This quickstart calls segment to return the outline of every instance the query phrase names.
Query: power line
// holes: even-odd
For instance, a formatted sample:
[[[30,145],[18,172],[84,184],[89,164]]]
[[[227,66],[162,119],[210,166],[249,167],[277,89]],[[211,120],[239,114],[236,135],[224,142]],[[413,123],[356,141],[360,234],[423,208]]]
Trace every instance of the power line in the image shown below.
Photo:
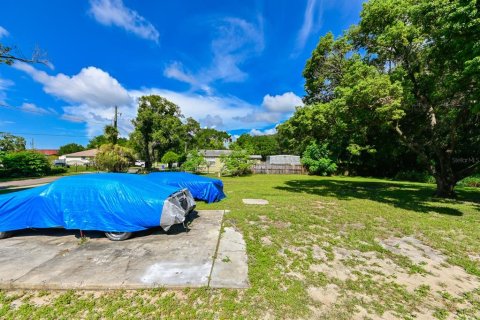
[[[38,133],[18,132],[8,132],[9,134],[18,135],[22,135],[41,136],[49,136],[68,137],[84,137],[88,138],[91,136],[83,135],[76,135],[60,134],[56,134]],[[4,133],[8,133],[6,132],[0,132],[0,134]]]

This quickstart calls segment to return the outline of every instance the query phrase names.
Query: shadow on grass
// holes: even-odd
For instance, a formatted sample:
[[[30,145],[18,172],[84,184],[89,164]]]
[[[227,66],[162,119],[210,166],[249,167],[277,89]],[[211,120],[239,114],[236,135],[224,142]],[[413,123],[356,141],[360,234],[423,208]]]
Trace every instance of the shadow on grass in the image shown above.
[[[334,197],[341,200],[358,199],[364,199],[388,204],[398,208],[423,213],[427,213],[434,212],[440,214],[455,216],[459,216],[463,215],[462,211],[446,206],[456,202],[455,200],[441,199],[433,197],[434,189],[432,186],[397,182],[390,182],[386,183],[371,181],[367,181],[316,179],[308,180],[292,180],[285,182],[285,186],[274,187],[279,190],[298,193],[305,193],[322,196]],[[458,190],[458,200],[473,202],[476,210],[480,211],[480,192],[465,190]]]

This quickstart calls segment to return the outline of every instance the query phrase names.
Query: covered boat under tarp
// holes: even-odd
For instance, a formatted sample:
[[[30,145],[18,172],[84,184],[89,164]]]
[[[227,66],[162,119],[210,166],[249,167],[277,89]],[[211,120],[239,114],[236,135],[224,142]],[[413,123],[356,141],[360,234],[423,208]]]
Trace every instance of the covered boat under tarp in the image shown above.
[[[159,172],[157,173],[151,173],[145,176],[149,180],[156,183],[182,188],[187,188],[191,193],[194,199],[204,201],[208,203],[219,201],[226,197],[223,191],[223,182],[219,179],[210,178],[189,173],[181,172]]]
[[[140,176],[125,174],[85,174],[77,176],[65,177],[46,185],[4,195],[0,195],[0,231],[9,231],[30,228],[41,228],[62,227],[67,229],[96,230],[110,232],[134,232],[157,226],[161,226],[164,230],[168,230],[172,225],[183,222],[187,213],[195,207],[195,203],[189,191],[183,188],[166,185],[160,186]]]

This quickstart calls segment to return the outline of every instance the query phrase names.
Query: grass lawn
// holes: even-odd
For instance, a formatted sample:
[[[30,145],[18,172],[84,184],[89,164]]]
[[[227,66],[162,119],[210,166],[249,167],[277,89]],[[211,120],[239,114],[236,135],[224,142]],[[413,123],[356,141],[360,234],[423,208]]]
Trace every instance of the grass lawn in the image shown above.
[[[323,318],[331,319],[398,318],[409,319],[421,315],[431,318],[445,319],[453,317],[471,319],[480,317],[480,197],[480,189],[458,188],[458,200],[444,200],[433,198],[434,185],[364,178],[322,177],[291,175],[257,175],[243,178],[223,178],[228,199],[212,205],[199,204],[198,209],[227,209],[232,211],[225,215],[225,225],[234,227],[242,232],[247,244],[251,288],[246,290],[208,289],[115,291],[103,292],[0,291],[0,318],[13,319],[58,318],[85,318],[92,319],[115,318],[141,319],[152,318],[262,319]],[[264,206],[247,206],[242,203],[241,198],[266,198],[271,204]]]

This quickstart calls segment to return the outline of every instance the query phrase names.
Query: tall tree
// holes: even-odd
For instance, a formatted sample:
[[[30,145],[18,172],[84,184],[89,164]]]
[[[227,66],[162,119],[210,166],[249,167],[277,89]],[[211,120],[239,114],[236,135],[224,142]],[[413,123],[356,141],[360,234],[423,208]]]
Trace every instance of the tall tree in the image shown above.
[[[140,96],[137,117],[132,122],[135,128],[130,137],[136,142],[136,147],[144,159],[146,168],[151,168],[152,162],[154,158],[154,152],[157,151],[157,158],[161,158],[167,150],[181,148],[182,138],[185,133],[181,119],[183,117],[178,106],[163,97],[156,95]]]
[[[361,15],[361,23],[350,32],[355,44],[361,50],[366,50],[370,63],[387,72],[392,80],[401,83],[403,90],[403,100],[398,109],[404,111],[404,116],[391,123],[401,140],[427,164],[437,183],[437,196],[451,197],[455,186],[458,181],[474,173],[480,166],[480,88],[480,5],[478,1],[469,0],[399,0],[372,0],[365,5]]]
[[[364,5],[359,25],[351,28],[347,34],[336,40],[329,34],[322,38],[307,64],[304,72],[307,95],[304,100],[310,105],[298,110],[292,118],[279,128],[280,142],[293,145],[296,141],[302,148],[306,143],[301,141],[302,137],[319,142],[326,140],[339,158],[341,154],[349,153],[354,156],[392,152],[391,144],[401,143],[417,156],[420,168],[428,168],[437,181],[437,196],[451,197],[456,183],[480,168],[480,95],[478,85],[480,81],[480,10],[478,2],[463,0],[372,0]]]
[[[224,131],[220,131],[213,128],[202,128],[196,133],[195,138],[195,145],[196,149],[206,149],[221,150],[226,149],[225,143],[227,142],[230,137],[228,133]]]
[[[108,143],[116,145],[118,141],[119,130],[114,126],[110,125],[106,125],[104,129],[104,135]]]
[[[85,150],[85,148],[81,145],[74,143],[71,143],[64,145],[59,148],[58,154],[61,155],[73,153]]]
[[[26,144],[26,142],[24,138],[19,136],[15,136],[11,134],[3,132],[4,133],[0,133],[0,151],[3,151],[7,152],[12,151],[16,152],[17,151],[21,151],[25,150]]]
[[[265,160],[267,156],[272,155],[278,154],[280,151],[280,147],[276,135],[269,135],[253,136],[247,133],[240,135],[240,137],[231,145],[231,149],[239,148],[247,150],[251,154],[261,155],[263,160]]]

